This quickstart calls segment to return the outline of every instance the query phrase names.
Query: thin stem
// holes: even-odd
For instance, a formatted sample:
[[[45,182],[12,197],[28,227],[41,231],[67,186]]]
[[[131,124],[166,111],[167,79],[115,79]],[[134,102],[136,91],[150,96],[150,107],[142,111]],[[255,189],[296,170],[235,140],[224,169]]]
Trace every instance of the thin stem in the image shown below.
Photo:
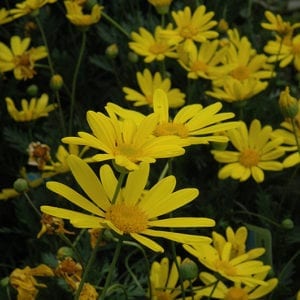
[[[122,26],[106,14],[107,13],[102,12],[101,15],[104,18],[115,27],[128,38],[130,38],[130,34],[127,33]]]
[[[112,262],[111,263],[108,274],[106,278],[105,284],[100,296],[100,300],[104,299],[110,284],[111,284],[113,274],[118,260],[121,252],[122,243],[123,243],[122,239],[120,239],[117,244],[113,258]]]
[[[38,209],[37,209],[29,196],[27,192],[24,192],[24,196],[25,196],[28,202],[40,219],[42,216],[42,215]]]
[[[86,31],[83,31],[82,34],[82,40],[78,58],[74,73],[72,82],[71,99],[70,112],[69,127],[68,134],[70,135],[72,134],[73,118],[75,106],[75,99],[77,80],[84,52],[86,43]]]
[[[79,234],[78,234],[76,238],[72,244],[73,247],[76,247],[79,241],[83,235],[87,230],[88,229],[82,229]]]

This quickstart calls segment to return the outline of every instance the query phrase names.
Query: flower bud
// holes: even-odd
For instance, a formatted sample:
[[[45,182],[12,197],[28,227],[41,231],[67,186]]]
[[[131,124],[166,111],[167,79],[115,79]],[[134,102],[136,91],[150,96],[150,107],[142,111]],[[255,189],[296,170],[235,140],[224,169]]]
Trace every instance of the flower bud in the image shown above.
[[[0,287],[7,287],[9,285],[9,281],[10,281],[9,277],[6,277],[0,280]]]
[[[61,89],[63,85],[63,79],[61,75],[57,74],[56,74],[52,76],[50,80],[50,86],[53,91],[57,91]]]
[[[182,278],[182,280],[191,280],[196,278],[199,274],[199,270],[197,264],[193,261],[188,258],[185,258],[181,264],[180,267],[180,271]]]
[[[280,93],[279,104],[280,109],[283,116],[287,118],[294,118],[297,114],[299,109],[298,107],[298,103],[297,99],[291,96],[290,93],[289,87],[286,87],[286,89]]]
[[[22,178],[18,178],[14,183],[13,186],[16,191],[20,193],[24,192],[28,190],[28,184],[26,180]]]
[[[114,43],[107,47],[105,53],[107,57],[113,59],[118,55],[119,51],[117,44]]]
[[[139,59],[138,55],[135,53],[131,51],[128,53],[128,58],[129,62],[133,63],[137,63]]]
[[[169,7],[171,3],[174,0],[148,0],[148,2],[154,6],[158,14],[159,14],[163,15],[168,13],[169,11]]]
[[[59,248],[56,255],[57,257],[57,259],[62,260],[66,258],[67,257],[75,258],[74,257],[74,250],[73,252],[72,248],[66,246],[62,246],[64,247]]]
[[[37,85],[33,84],[31,84],[31,85],[27,87],[26,92],[29,96],[34,97],[36,97],[38,95],[39,89]]]
[[[288,229],[289,230],[294,228],[294,223],[292,219],[288,218],[287,218],[283,220],[282,220],[281,224],[284,229]]]
[[[227,31],[229,27],[227,21],[225,19],[221,19],[218,23],[218,27],[217,28],[219,32],[225,32]]]

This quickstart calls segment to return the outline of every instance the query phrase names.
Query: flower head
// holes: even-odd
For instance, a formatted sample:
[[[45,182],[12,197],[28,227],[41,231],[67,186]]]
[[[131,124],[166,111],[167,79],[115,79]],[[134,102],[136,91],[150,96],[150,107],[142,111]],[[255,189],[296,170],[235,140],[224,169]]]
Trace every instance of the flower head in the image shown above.
[[[162,37],[160,33],[161,33],[162,29],[160,26],[157,26],[153,34],[146,29],[142,27],[139,28],[139,33],[135,32],[131,33],[132,42],[129,42],[129,48],[137,54],[145,57],[144,61],[147,63],[150,63],[156,60],[161,61],[165,59],[166,57],[175,58],[177,57],[174,44],[170,43],[167,39]]]
[[[283,116],[286,118],[293,118],[297,115],[299,110],[298,103],[297,99],[294,97],[290,95],[290,91],[289,87],[286,87],[285,90],[280,93],[279,102],[279,106]]]
[[[251,175],[257,183],[264,181],[264,170],[273,171],[279,171],[283,169],[282,163],[275,160],[284,155],[284,151],[280,146],[284,140],[279,137],[271,140],[272,129],[269,125],[262,127],[259,120],[256,119],[251,122],[249,132],[245,123],[241,121],[241,126],[235,129],[226,131],[231,143],[236,150],[229,150],[225,151],[215,150],[211,151],[214,157],[219,162],[228,164],[221,168],[218,174],[219,179],[225,179],[229,177],[242,181],[246,181]]]
[[[4,8],[0,8],[0,25],[1,25],[11,22],[13,19],[11,15],[10,16],[10,11]]]
[[[173,0],[148,0],[149,3],[154,6],[158,14],[164,14],[168,13],[169,9],[169,7],[171,4]]]
[[[71,154],[68,158],[68,162],[73,175],[82,189],[88,196],[91,200],[88,199],[69,187],[58,182],[47,182],[47,188],[56,193],[64,197],[77,206],[81,208],[85,212],[79,212],[61,208],[46,206],[41,207],[42,212],[58,217],[70,220],[73,226],[80,228],[108,228],[120,235],[129,236],[138,242],[154,251],[163,251],[163,249],[158,243],[151,239],[151,237],[160,237],[182,243],[189,243],[193,242],[198,243],[210,241],[209,238],[198,235],[172,232],[155,228],[166,228],[173,227],[181,228],[214,226],[215,222],[211,219],[205,218],[184,217],[174,218],[158,218],[190,202],[198,196],[198,190],[193,188],[182,189],[174,192],[176,181],[175,176],[168,176],[161,180],[145,193],[144,189],[148,180],[149,172],[149,164],[141,164],[138,170],[130,172],[127,178],[126,184],[121,190],[115,202],[112,202],[118,181],[115,177],[111,167],[107,165],[103,165],[100,169],[100,181],[93,171],[83,160]]]
[[[15,106],[14,102],[11,98],[7,97],[5,98],[8,112],[13,119],[17,122],[27,122],[38,119],[39,118],[48,116],[49,112],[53,111],[56,107],[56,104],[50,104],[48,105],[49,98],[47,94],[42,94],[40,98],[32,98],[29,103],[26,99],[21,99],[21,104],[22,110],[19,111]]]
[[[168,78],[163,79],[159,72],[156,72],[153,76],[149,70],[150,69],[145,69],[142,73],[137,71],[137,81],[142,93],[136,91],[128,87],[124,87],[123,90],[126,94],[125,99],[129,101],[135,101],[134,106],[139,106],[146,105],[153,106],[153,97],[155,89],[161,89],[165,91],[167,95],[168,99],[169,106],[172,108],[176,108],[182,106],[185,101],[185,94],[180,91],[179,89],[175,88],[171,88],[171,80]]]
[[[28,49],[31,41],[29,37],[22,39],[18,36],[12,36],[10,41],[11,49],[4,44],[5,43],[0,42],[0,73],[8,72],[9,71],[13,71],[15,78],[19,80],[25,80],[33,78],[36,73],[34,69],[36,61],[41,59],[47,57],[47,51],[45,46],[33,47]]]

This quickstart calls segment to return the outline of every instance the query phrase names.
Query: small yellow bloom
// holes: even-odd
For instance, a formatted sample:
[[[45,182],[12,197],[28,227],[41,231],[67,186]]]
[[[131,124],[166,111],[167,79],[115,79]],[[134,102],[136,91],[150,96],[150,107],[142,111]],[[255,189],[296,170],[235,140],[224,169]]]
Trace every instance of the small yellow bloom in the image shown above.
[[[289,87],[286,87],[286,89],[280,93],[279,104],[280,109],[282,113],[285,118],[293,118],[297,115],[299,110],[298,103],[297,99],[294,97],[290,95],[290,92]]]
[[[123,90],[126,94],[125,99],[129,101],[135,101],[134,106],[139,106],[148,105],[152,107],[153,103],[153,97],[155,89],[162,89],[167,95],[169,106],[172,108],[177,108],[183,105],[185,101],[185,94],[180,91],[179,89],[175,88],[171,88],[171,80],[168,78],[163,79],[159,72],[156,72],[153,76],[148,68],[142,72],[137,72],[137,79],[138,85],[141,91],[141,93],[128,87],[124,87]]]
[[[8,112],[13,119],[17,122],[27,122],[38,119],[39,118],[48,116],[49,112],[53,111],[57,106],[55,105],[57,104],[50,104],[48,105],[49,98],[47,94],[42,94],[40,98],[31,98],[30,102],[29,102],[25,99],[21,99],[21,104],[22,110],[17,110],[15,106],[14,101],[9,97],[5,97]]]
[[[5,188],[1,190],[0,195],[0,200],[7,200],[7,199],[16,197],[20,195],[20,193],[18,193],[15,189],[11,188]]]
[[[83,11],[83,7],[75,2],[69,1],[64,1],[64,5],[65,5],[67,11],[66,16],[69,20],[70,22],[76,26],[82,27],[86,27],[99,22],[99,21],[101,17],[101,13],[104,7],[97,4],[93,6],[90,14],[85,14]]]
[[[156,9],[156,11],[160,14],[167,14],[169,10],[169,6],[170,6],[173,0],[148,0],[149,3],[153,5]]]
[[[13,19],[11,15],[10,16],[10,11],[5,9],[6,8],[1,8],[0,11],[0,25],[1,25],[11,22]]]
[[[0,42],[0,73],[8,72],[9,71],[13,71],[15,78],[19,80],[25,80],[33,78],[36,73],[34,69],[36,61],[47,57],[47,51],[45,46],[33,47],[28,50],[31,40],[29,37],[22,39],[18,36],[12,36],[10,41],[11,49],[4,44],[5,43]]]
[[[79,297],[79,300],[97,300],[99,296],[97,291],[95,287],[92,285],[88,283],[84,283],[82,290]]]

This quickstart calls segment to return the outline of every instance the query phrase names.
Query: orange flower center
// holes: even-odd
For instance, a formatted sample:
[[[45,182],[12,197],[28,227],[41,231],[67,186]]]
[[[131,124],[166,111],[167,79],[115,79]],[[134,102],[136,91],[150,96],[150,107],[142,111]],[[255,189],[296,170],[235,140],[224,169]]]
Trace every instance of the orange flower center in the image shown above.
[[[249,167],[256,166],[260,160],[260,157],[256,150],[250,149],[246,149],[241,153],[240,158],[239,160],[242,165],[248,168]]]
[[[226,294],[224,299],[227,300],[248,300],[248,294],[242,288],[236,287],[231,287],[230,289],[229,287],[227,294]]]
[[[236,275],[236,271],[234,267],[227,261],[218,260],[215,262],[215,266],[217,270],[222,272],[229,276],[233,276]]]
[[[170,122],[166,123],[168,122],[157,125],[157,126],[154,132],[155,135],[157,136],[161,136],[176,135],[182,138],[187,138],[188,136],[188,130],[184,124]]]
[[[249,78],[250,72],[248,68],[249,67],[244,66],[240,66],[238,67],[232,71],[231,71],[230,75],[236,79],[240,80],[241,81],[246,79]]]
[[[164,54],[167,50],[168,49],[168,45],[165,43],[160,43],[158,42],[149,47],[149,51],[154,54],[156,55],[160,54]]]
[[[133,205],[129,205],[122,203],[118,203],[120,204],[115,204],[110,207],[106,213],[105,218],[110,221],[120,230],[125,233],[138,233],[143,232],[147,228],[148,220],[147,216],[144,211],[143,211],[137,206]]]
[[[207,70],[207,66],[204,62],[200,61],[197,61],[193,63],[191,67],[191,71],[195,72],[200,71],[206,72]]]
[[[180,31],[180,35],[184,38],[186,39],[191,38],[193,38],[196,34],[197,36],[198,31],[195,27],[191,25],[187,25],[187,26],[182,27]]]

